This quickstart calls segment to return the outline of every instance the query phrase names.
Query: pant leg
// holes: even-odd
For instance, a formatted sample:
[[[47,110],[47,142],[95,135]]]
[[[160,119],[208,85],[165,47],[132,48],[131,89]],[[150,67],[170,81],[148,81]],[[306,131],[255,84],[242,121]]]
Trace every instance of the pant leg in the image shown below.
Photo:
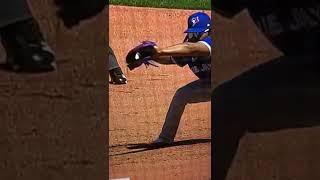
[[[184,111],[186,104],[190,103],[209,102],[211,98],[211,81],[209,80],[196,80],[178,89],[175,94],[172,100],[168,110],[162,130],[159,137],[171,140],[174,140],[180,121],[182,115]]]
[[[32,14],[31,13],[28,4],[26,0],[1,0],[0,3],[0,28],[5,26],[19,21],[24,20],[31,18],[32,18]]]
[[[108,47],[109,53],[108,51],[109,56],[108,54],[109,58],[109,65],[108,63],[109,70],[116,69],[114,68],[118,68],[120,67],[117,61],[117,59],[111,47]]]

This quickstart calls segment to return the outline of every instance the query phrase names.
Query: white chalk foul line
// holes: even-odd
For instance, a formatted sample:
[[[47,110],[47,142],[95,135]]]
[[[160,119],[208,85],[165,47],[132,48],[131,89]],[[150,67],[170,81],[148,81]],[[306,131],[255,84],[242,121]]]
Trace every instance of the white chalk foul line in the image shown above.
[[[128,177],[124,178],[109,179],[112,180],[130,180],[130,178]]]

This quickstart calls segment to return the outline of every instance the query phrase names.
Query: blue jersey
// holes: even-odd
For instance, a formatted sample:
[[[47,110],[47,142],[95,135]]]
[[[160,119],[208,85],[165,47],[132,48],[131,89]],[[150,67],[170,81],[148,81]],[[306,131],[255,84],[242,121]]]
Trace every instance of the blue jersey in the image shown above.
[[[211,52],[212,38],[210,37],[208,37],[198,42],[204,43],[202,44],[206,45],[209,48],[210,54],[209,56],[189,57],[173,57],[173,61],[178,65],[181,67],[188,65],[192,71],[198,78],[203,79],[210,79],[211,77]]]

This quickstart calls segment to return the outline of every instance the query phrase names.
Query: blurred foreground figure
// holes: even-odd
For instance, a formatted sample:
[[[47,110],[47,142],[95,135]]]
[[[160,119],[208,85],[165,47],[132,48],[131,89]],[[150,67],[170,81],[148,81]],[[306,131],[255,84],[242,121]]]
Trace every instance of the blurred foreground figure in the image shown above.
[[[8,1],[1,1],[0,4],[0,31],[1,41],[6,52],[7,58],[6,67],[11,70],[17,71],[18,72],[22,71],[27,72],[45,72],[52,71],[56,69],[55,58],[54,53],[46,42],[37,22],[34,18],[33,18],[27,3],[25,0],[12,0]]]

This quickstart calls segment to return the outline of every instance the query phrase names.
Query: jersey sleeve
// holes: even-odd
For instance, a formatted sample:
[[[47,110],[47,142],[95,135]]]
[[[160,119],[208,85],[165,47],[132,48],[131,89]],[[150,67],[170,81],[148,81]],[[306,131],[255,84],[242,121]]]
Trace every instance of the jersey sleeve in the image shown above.
[[[212,38],[210,37],[208,37],[200,41],[198,42],[200,42],[207,46],[210,52],[210,56],[211,54],[211,50],[212,42]]]
[[[217,13],[221,15],[226,17],[231,18],[247,7],[247,5],[249,0],[215,0],[213,4],[212,5],[212,9]]]

